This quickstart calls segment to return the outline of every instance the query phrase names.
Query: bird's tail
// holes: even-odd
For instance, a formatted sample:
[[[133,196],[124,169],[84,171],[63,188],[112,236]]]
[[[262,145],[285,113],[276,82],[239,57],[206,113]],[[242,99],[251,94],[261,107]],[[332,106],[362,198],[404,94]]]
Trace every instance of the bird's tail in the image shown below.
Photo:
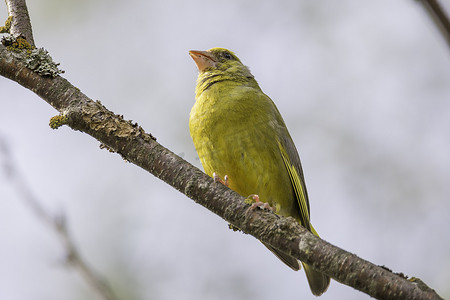
[[[319,296],[325,292],[327,290],[330,283],[330,277],[318,271],[317,271],[310,266],[304,263],[302,263],[304,268],[309,285],[312,292],[315,296]],[[319,236],[315,229],[313,228],[312,224],[310,224],[312,233],[317,236],[319,237]]]
[[[311,291],[315,296],[319,296],[323,294],[327,290],[330,283],[330,277],[314,269],[309,265],[302,262]],[[271,252],[275,254],[278,258],[295,271],[301,270],[300,262],[295,258],[282,252],[275,248],[265,243],[263,243]],[[311,230],[314,235],[319,236],[315,230],[311,224]]]
[[[315,296],[319,296],[324,293],[327,289],[330,282],[330,278],[326,275],[314,269],[310,266],[302,262],[311,291]],[[275,254],[278,258],[295,271],[298,271],[301,267],[298,260],[293,257],[286,254],[278,250],[267,244],[263,243],[271,252]]]
[[[327,289],[330,283],[330,277],[318,271],[317,271],[310,266],[302,262],[306,275],[311,291],[315,296],[319,296],[323,294]]]

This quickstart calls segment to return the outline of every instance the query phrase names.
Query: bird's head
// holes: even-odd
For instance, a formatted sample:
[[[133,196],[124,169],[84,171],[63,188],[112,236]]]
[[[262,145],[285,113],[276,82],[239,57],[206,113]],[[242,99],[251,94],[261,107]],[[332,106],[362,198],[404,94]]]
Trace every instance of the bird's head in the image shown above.
[[[211,49],[204,51],[193,50],[189,51],[190,56],[192,57],[196,64],[200,73],[207,72],[217,72],[217,71],[230,74],[239,74],[252,77],[249,70],[232,51],[222,48],[211,48]]]
[[[244,65],[234,53],[224,48],[212,48],[205,51],[191,50],[189,53],[195,62],[198,68],[200,73],[197,81],[196,92],[197,97],[210,87],[218,83],[229,86],[231,84],[248,86],[259,89],[259,86],[248,68]]]
[[[216,69],[226,70],[234,65],[242,64],[237,56],[232,52],[226,49],[222,48],[212,48],[205,51],[193,50],[189,51],[190,56],[192,57],[196,64],[200,72]]]

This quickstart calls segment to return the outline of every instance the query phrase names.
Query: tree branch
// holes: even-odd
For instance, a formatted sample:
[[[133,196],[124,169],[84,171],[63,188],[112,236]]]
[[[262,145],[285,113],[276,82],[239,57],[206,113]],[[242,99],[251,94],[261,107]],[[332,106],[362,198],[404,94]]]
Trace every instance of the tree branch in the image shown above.
[[[385,268],[377,266],[337,247],[315,236],[301,226],[293,218],[284,218],[263,210],[249,210],[242,197],[222,184],[216,183],[211,178],[158,143],[138,125],[128,121],[108,110],[99,102],[90,99],[65,79],[59,76],[54,78],[44,77],[27,68],[19,55],[9,51],[0,45],[0,74],[31,90],[60,112],[60,116],[52,119],[53,128],[65,124],[72,128],[89,134],[114,151],[119,153],[125,159],[141,167],[172,186],[203,206],[220,216],[234,226],[268,244],[309,264],[340,282],[353,287],[373,297],[380,299],[441,299],[434,291],[428,288],[422,289],[420,285],[391,272]]]
[[[28,11],[25,0],[5,0],[8,10],[9,16],[12,16],[12,21],[11,25],[10,32],[16,38],[20,36],[26,39],[29,44],[33,47],[35,46],[30,19]]]
[[[450,21],[445,11],[440,4],[438,0],[420,0],[426,10],[440,31],[449,46],[450,46]]]

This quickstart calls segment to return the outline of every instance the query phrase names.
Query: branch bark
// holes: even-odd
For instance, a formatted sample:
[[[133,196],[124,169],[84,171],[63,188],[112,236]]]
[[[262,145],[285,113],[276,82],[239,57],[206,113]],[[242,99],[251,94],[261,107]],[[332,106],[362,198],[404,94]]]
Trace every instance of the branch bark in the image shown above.
[[[59,120],[74,129],[87,133],[129,161],[146,170],[243,231],[268,244],[307,263],[342,283],[353,287],[377,299],[442,299],[432,290],[381,267],[375,265],[318,238],[302,227],[293,218],[284,218],[263,210],[248,210],[249,206],[244,203],[244,198],[221,184],[217,183],[201,171],[159,144],[151,135],[146,133],[138,124],[128,121],[108,110],[98,101],[91,100],[78,89],[60,76],[53,78],[41,76],[26,67],[21,56],[0,45],[0,74],[31,90],[61,113]]]
[[[29,44],[33,47],[35,46],[30,19],[27,8],[25,0],[5,0],[8,10],[9,16],[12,16],[12,21],[11,25],[10,32],[13,36],[17,38],[17,37],[21,36],[26,39]]]

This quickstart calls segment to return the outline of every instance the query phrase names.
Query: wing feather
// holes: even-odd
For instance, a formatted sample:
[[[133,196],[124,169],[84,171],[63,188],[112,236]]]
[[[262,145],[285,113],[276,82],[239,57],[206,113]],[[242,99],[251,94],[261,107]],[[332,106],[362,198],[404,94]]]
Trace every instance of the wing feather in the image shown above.
[[[279,140],[277,140],[279,149],[285,166],[287,171],[296,196],[299,207],[301,224],[306,228],[311,231],[309,211],[309,205],[308,198],[305,185],[302,174],[300,175],[295,165],[293,165],[289,156],[286,150],[283,146]]]

